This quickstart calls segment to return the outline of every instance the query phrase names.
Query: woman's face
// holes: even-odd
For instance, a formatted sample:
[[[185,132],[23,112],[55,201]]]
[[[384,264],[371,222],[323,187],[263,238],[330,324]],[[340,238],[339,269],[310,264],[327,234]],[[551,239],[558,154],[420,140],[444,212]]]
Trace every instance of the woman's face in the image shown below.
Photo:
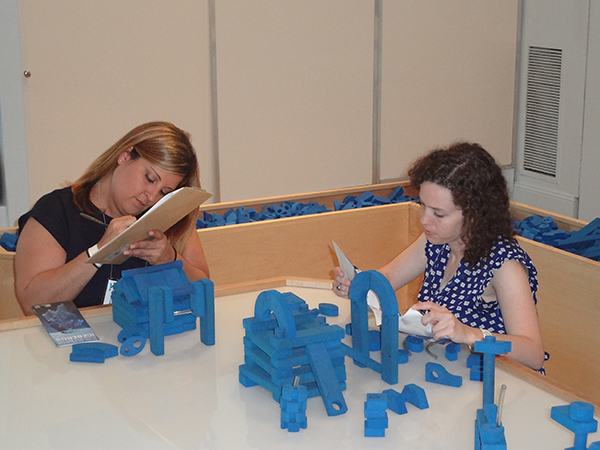
[[[133,159],[130,152],[126,151],[119,156],[119,164],[113,173],[111,180],[111,194],[108,200],[107,211],[110,215],[109,208],[114,208],[118,215],[113,217],[128,215],[136,216],[151,207],[165,195],[175,190],[183,178],[182,176],[167,172],[150,163],[141,157]]]
[[[420,188],[421,212],[421,217],[420,221],[423,227],[427,240],[433,245],[445,244],[460,243],[463,226],[463,215],[461,210],[454,204],[451,192],[446,188],[430,182],[423,182]]]

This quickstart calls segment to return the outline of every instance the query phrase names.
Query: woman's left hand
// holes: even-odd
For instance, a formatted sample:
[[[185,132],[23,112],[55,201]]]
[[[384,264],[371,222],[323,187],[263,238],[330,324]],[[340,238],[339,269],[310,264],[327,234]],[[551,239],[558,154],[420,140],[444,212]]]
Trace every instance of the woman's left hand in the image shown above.
[[[140,258],[152,265],[164,264],[173,261],[176,254],[174,249],[168,240],[165,234],[158,230],[151,230],[148,234],[149,239],[140,241],[130,244],[129,248],[123,252],[125,255]]]
[[[432,302],[419,302],[411,307],[421,311],[427,311],[423,316],[421,320],[423,325],[432,324],[433,339],[438,340],[447,338],[457,343],[462,343],[472,345],[474,341],[481,338],[476,336],[479,331],[462,323],[446,308]]]

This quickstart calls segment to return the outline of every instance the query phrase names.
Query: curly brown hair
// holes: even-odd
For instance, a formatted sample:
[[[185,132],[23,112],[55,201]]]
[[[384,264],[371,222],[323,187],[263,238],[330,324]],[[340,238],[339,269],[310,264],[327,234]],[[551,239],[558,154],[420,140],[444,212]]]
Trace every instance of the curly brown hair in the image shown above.
[[[515,234],[509,209],[510,203],[506,181],[499,166],[491,155],[478,144],[466,142],[458,142],[446,148],[435,149],[415,162],[408,173],[412,185],[416,190],[426,181],[448,189],[451,193],[454,204],[462,211],[464,223],[461,237],[465,245],[464,262],[471,265],[488,256],[495,241],[500,235],[512,239]]]

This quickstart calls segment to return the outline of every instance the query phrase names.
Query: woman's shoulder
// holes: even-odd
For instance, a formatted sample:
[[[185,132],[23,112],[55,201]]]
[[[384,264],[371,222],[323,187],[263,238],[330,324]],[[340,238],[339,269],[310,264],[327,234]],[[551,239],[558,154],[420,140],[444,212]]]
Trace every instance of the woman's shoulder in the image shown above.
[[[70,186],[62,188],[56,189],[44,195],[38,199],[30,211],[20,217],[18,221],[19,227],[22,228],[30,217],[32,217],[39,221],[43,218],[49,216],[55,216],[61,214],[65,214],[65,212],[75,208],[73,202],[73,195]]]

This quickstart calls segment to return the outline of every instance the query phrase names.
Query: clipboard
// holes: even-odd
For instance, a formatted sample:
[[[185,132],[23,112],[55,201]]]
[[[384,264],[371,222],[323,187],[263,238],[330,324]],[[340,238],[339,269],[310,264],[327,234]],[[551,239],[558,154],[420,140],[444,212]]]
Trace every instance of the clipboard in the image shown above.
[[[212,194],[200,188],[188,187],[182,187],[166,195],[133,224],[101,248],[87,259],[85,263],[120,264],[130,257],[122,254],[132,243],[147,239],[149,230],[159,230],[163,233],[212,196]]]

